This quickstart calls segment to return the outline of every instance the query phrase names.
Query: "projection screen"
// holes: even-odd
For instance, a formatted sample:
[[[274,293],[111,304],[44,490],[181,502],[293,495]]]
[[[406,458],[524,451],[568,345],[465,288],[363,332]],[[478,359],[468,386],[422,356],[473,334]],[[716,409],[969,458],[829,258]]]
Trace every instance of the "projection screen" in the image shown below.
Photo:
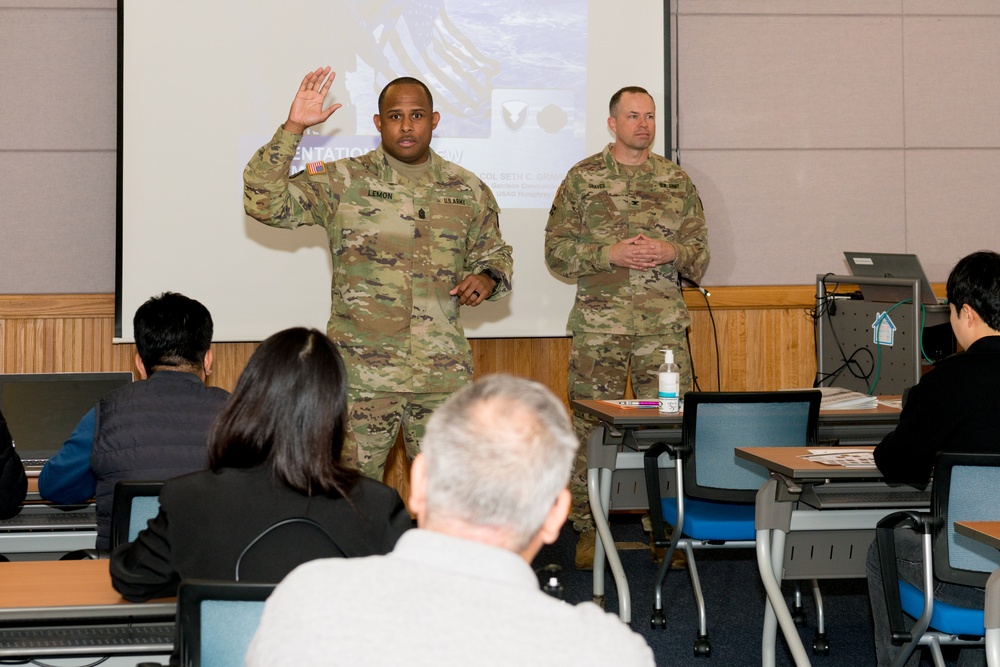
[[[291,0],[283,3],[237,0],[151,2],[120,0],[120,99],[117,341],[132,341],[131,319],[136,308],[151,295],[170,290],[201,300],[214,314],[217,341],[258,341],[287,326],[325,327],[329,312],[331,264],[325,231],[317,226],[290,231],[268,228],[243,214],[241,173],[247,161],[286,118],[288,107],[305,72],[329,64],[338,74],[327,101],[345,106],[305,136],[292,171],[309,162],[359,155],[375,147],[379,139],[372,121],[379,91],[391,79],[404,75],[419,77],[432,89],[441,118],[432,146],[437,152],[476,173],[491,187],[501,207],[500,230],[514,249],[513,295],[501,301],[462,310],[467,334],[473,337],[562,337],[575,286],[549,272],[543,258],[544,225],[555,191],[569,167],[609,142],[607,100],[622,85],[646,86],[658,103],[657,153],[664,150],[664,3],[646,0],[623,5],[602,0]]]

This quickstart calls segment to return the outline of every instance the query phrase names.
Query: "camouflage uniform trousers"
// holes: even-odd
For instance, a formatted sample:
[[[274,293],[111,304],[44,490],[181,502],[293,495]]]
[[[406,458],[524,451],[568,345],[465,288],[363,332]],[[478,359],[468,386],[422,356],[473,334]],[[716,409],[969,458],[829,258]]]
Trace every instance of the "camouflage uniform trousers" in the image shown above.
[[[569,364],[568,392],[571,399],[619,399],[624,397],[627,377],[631,376],[632,387],[636,397],[642,399],[656,399],[658,395],[658,378],[656,373],[664,358],[662,349],[673,349],[675,364],[679,367],[681,396],[692,388],[691,367],[684,331],[656,336],[636,336],[578,332],[574,333]],[[569,518],[575,530],[579,532],[595,529],[587,489],[587,458],[586,443],[590,434],[600,423],[595,417],[573,410],[574,429],[580,442],[570,483],[572,506]]]
[[[397,438],[398,433],[402,429],[406,453],[410,462],[419,452],[419,444],[424,435],[426,423],[433,411],[447,399],[451,392],[435,393],[406,393],[370,391],[348,387],[348,436],[344,451],[343,462],[357,466],[366,477],[382,481],[387,457]]]

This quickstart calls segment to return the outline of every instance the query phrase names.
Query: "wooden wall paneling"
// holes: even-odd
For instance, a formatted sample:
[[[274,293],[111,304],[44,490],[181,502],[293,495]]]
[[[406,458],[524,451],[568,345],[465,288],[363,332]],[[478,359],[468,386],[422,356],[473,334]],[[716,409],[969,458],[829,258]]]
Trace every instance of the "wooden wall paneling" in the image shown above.
[[[691,350],[702,390],[717,390],[716,367],[721,369],[722,391],[779,389],[785,387],[810,386],[816,369],[812,324],[804,310],[813,304],[813,286],[776,287],[733,287],[712,289],[710,314],[701,293],[686,294],[692,315]],[[133,370],[134,344],[112,344],[114,328],[113,295],[0,295],[0,372],[40,372]],[[475,339],[471,341],[477,376],[501,371],[539,381],[568,403],[566,381],[571,341],[570,337],[546,338]],[[215,363],[209,383],[232,391],[241,370],[259,343],[251,342],[215,343]],[[388,460],[385,481],[408,497],[408,463],[399,442]],[[721,358],[716,359],[715,333]],[[711,317],[715,317],[716,333],[712,328]]]

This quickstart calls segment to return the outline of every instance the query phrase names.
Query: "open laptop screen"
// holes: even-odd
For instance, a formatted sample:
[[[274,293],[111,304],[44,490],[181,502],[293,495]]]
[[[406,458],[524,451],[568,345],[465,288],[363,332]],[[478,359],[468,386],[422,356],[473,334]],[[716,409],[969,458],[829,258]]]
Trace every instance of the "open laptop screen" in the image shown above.
[[[84,373],[0,374],[0,407],[14,440],[15,448],[27,467],[41,465],[57,452],[85,413],[95,406],[106,393],[133,381],[132,372],[95,372]]]
[[[915,254],[854,252],[844,252],[845,257],[852,275],[862,277],[908,279],[916,279],[920,281],[921,302],[927,305],[938,305],[938,301],[925,275],[919,260]],[[912,298],[912,293],[909,287],[876,285],[860,285],[862,294],[866,300],[884,302],[897,302]]]

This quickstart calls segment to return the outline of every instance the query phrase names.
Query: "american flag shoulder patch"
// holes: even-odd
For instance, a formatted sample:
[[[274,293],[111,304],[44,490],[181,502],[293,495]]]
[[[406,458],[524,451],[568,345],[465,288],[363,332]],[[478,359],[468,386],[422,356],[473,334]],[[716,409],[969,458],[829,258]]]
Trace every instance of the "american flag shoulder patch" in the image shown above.
[[[306,164],[306,169],[309,174],[314,175],[318,174],[322,174],[326,172],[325,163],[323,162],[314,162]]]

